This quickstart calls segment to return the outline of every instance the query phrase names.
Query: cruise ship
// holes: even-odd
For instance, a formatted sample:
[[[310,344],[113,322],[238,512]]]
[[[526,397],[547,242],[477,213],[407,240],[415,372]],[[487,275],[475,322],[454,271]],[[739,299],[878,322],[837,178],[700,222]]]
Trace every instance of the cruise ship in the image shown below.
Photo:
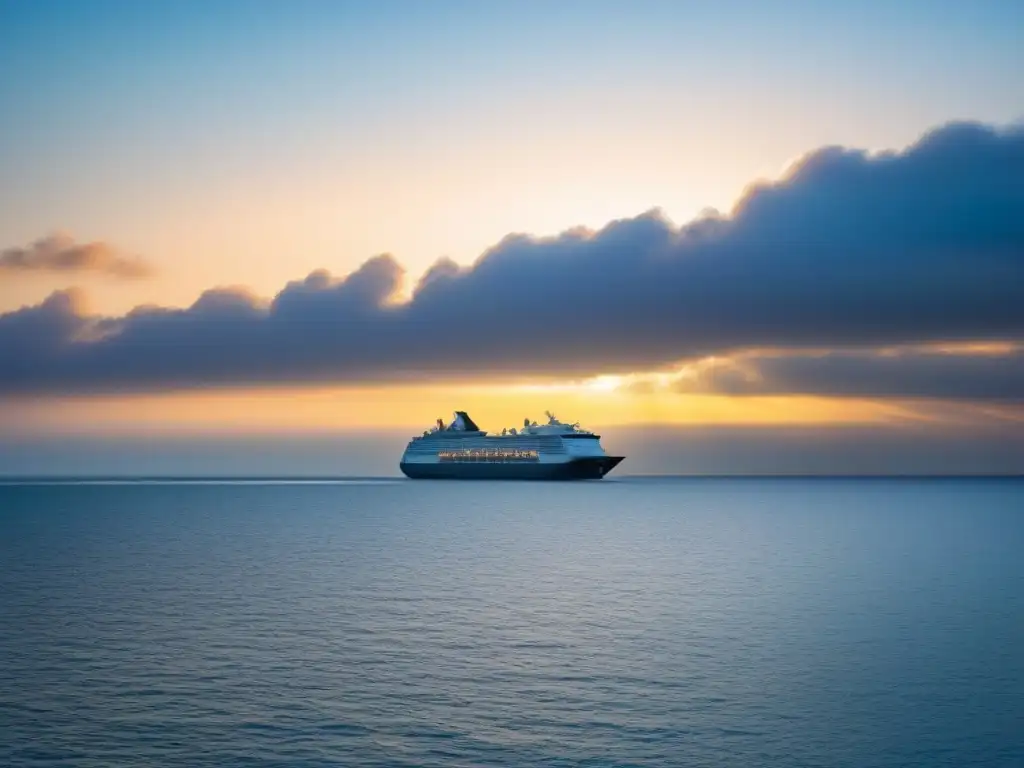
[[[562,423],[549,411],[546,425],[525,419],[521,429],[503,429],[500,435],[491,435],[480,429],[465,411],[456,411],[452,422],[446,426],[440,418],[436,426],[411,440],[407,446],[400,463],[400,470],[409,478],[456,479],[540,479],[561,480],[602,478],[625,458],[607,455],[600,443],[600,436],[573,424]]]

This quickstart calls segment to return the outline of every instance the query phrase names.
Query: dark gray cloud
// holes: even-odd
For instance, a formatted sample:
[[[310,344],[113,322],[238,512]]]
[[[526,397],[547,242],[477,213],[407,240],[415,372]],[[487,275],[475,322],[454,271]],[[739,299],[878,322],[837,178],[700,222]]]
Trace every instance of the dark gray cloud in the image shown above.
[[[68,235],[58,234],[39,239],[26,247],[10,248],[0,252],[0,272],[19,273],[44,271],[57,272],[94,272],[121,278],[140,278],[152,275],[152,268],[146,261],[138,257],[126,255],[108,243],[100,242],[78,243]]]
[[[679,380],[677,390],[687,392],[710,392],[732,395],[763,395],[796,394],[839,397],[927,399],[1024,402],[1024,350],[1016,349],[999,354],[987,353],[982,354],[929,351],[904,351],[884,354],[870,351],[835,351],[822,354],[794,354],[746,355],[698,366],[699,375]]]
[[[392,256],[376,256],[342,281],[320,271],[285,287],[268,305],[235,291],[212,291],[187,310],[139,309],[124,317],[99,321],[81,315],[60,298],[0,318],[0,393],[141,390],[224,384],[445,379],[511,374],[572,376],[648,369],[690,358],[754,348],[864,347],[950,340],[1024,338],[1024,129],[999,130],[974,124],[951,124],[931,132],[905,151],[872,156],[848,149],[825,148],[806,156],[781,182],[751,188],[727,217],[705,217],[679,229],[655,212],[613,222],[595,234],[572,230],[552,239],[510,234],[466,269],[441,261],[420,280],[410,302],[394,302],[405,275]]]

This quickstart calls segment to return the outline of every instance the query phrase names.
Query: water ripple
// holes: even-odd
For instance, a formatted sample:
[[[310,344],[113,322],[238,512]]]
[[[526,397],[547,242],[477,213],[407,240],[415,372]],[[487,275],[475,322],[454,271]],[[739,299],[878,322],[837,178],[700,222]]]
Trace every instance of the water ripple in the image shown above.
[[[560,485],[446,484],[391,482],[6,484],[0,487],[0,766],[551,766],[1024,766],[1024,639],[1019,618],[1024,614],[1024,484],[1004,482],[651,481]]]

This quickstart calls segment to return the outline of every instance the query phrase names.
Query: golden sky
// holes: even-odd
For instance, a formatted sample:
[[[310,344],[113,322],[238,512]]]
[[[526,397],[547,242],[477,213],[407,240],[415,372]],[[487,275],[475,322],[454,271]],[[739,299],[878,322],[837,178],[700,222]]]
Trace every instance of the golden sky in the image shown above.
[[[114,318],[143,305],[186,307],[210,287],[238,286],[267,299],[317,269],[345,276],[376,254],[391,253],[406,270],[405,291],[441,256],[469,265],[511,232],[548,237],[581,225],[595,230],[656,207],[680,225],[711,207],[727,214],[754,181],[780,178],[794,161],[819,147],[842,145],[872,151],[905,149],[934,126],[962,116],[999,125],[1020,118],[1019,11],[993,5],[974,12],[951,7],[941,23],[921,25],[919,15],[897,4],[878,4],[870,25],[840,6],[807,7],[798,18],[751,8],[741,30],[728,11],[712,6],[690,9],[668,3],[635,14],[625,7],[584,14],[548,8],[544,25],[497,7],[436,19],[429,13],[370,4],[354,16],[326,7],[317,20],[290,13],[240,11],[239,24],[171,6],[114,20],[85,13],[75,24],[55,25],[42,5],[24,4],[17,12],[16,36],[0,30],[1,65],[18,76],[0,85],[0,178],[0,252],[11,254],[57,232],[94,246],[83,258],[141,258],[150,269],[112,275],[86,270],[0,272],[0,315],[37,304],[57,289],[81,288],[89,313]],[[634,387],[634,376],[602,377],[597,369],[589,381],[535,385],[380,386],[243,388],[146,395],[19,397],[0,400],[0,431],[10,434],[359,429],[379,425],[417,429],[460,408],[491,429],[541,417],[545,408],[594,428],[625,424],[861,424],[937,418],[935,409],[892,398],[716,395]],[[813,22],[845,34],[818,38],[798,31]],[[192,40],[188,57],[169,40]]]
[[[235,434],[287,431],[306,432],[404,428],[414,431],[431,427],[437,417],[450,421],[454,409],[467,410],[488,431],[521,426],[523,419],[542,420],[547,409],[566,421],[578,421],[588,429],[633,424],[693,425],[876,424],[936,418],[918,415],[912,407],[894,403],[807,397],[743,397],[674,394],[666,392],[642,394],[607,389],[601,381],[576,384],[505,387],[500,386],[260,389],[249,389],[139,396],[108,396],[26,399],[0,404],[0,415],[9,434],[185,434],[212,431]]]

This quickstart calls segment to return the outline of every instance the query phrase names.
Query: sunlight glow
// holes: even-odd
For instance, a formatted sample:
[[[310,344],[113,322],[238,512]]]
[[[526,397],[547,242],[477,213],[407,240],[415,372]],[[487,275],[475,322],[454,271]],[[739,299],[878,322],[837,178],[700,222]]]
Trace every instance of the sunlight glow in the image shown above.
[[[370,430],[423,430],[439,418],[448,419],[454,410],[467,410],[487,431],[520,425],[525,417],[540,420],[548,409],[564,420],[577,421],[594,430],[614,425],[647,424],[675,425],[692,424],[832,424],[904,421],[913,418],[913,411],[892,403],[807,397],[731,397],[715,395],[691,395],[668,391],[641,393],[626,389],[607,389],[609,381],[603,378],[598,387],[574,385],[522,388],[486,386],[231,390],[154,395],[24,399],[0,403],[0,419],[6,434],[173,434],[281,432],[300,433]]]
[[[610,392],[619,388],[623,382],[623,377],[618,376],[602,375],[585,382],[583,386],[587,389],[594,392]]]

